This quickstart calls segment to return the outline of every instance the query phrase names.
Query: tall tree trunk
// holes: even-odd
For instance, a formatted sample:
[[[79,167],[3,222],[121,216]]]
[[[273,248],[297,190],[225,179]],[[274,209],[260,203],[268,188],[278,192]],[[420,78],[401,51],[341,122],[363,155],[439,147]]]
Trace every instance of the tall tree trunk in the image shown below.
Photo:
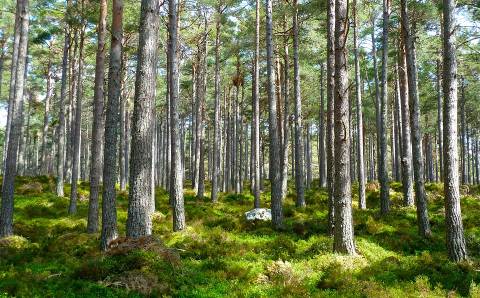
[[[21,135],[21,108],[24,94],[25,70],[28,41],[29,19],[29,4],[28,0],[18,0],[16,10],[16,26],[19,30],[15,30],[15,40],[18,40],[18,50],[12,53],[18,57],[12,57],[12,62],[17,63],[16,67],[12,66],[11,76],[14,77],[14,88],[11,100],[9,100],[9,106],[11,106],[11,124],[7,146],[4,176],[2,186],[2,194],[0,214],[0,238],[13,235],[13,220],[14,198],[14,182],[16,174],[17,154],[18,145]]]
[[[444,106],[443,113],[444,124],[443,128],[444,148],[444,177],[446,236],[448,254],[451,260],[456,261],[466,260],[467,256],[461,212],[458,173],[457,125],[457,67],[455,43],[455,19],[454,10],[456,5],[455,0],[443,0],[443,23],[444,27],[443,34],[443,86]]]
[[[321,63],[320,68],[320,103],[319,124],[319,128],[318,135],[319,133],[318,149],[319,155],[318,153],[319,165],[319,183],[320,187],[326,187],[326,168],[325,170],[326,165],[325,136],[325,121],[324,117],[325,113],[324,92],[324,70],[325,66],[324,63]]]
[[[271,200],[272,222],[273,226],[277,229],[283,227],[283,216],[281,190],[281,175],[278,161],[280,158],[280,147],[277,118],[277,108],[275,92],[275,71],[273,65],[273,39],[272,0],[266,0],[266,38],[267,60],[267,66],[268,86],[267,90],[269,106],[269,136],[270,140],[269,161],[269,168],[271,183]]]
[[[281,157],[282,155],[282,198],[286,197],[288,190],[288,159],[289,137],[289,120],[290,116],[289,105],[289,99],[290,95],[289,88],[290,82],[289,78],[290,74],[289,49],[289,34],[285,33],[284,36],[284,51],[283,74],[282,86],[283,102],[283,135]],[[284,30],[287,31],[288,30],[287,26],[288,24],[286,15],[284,15]]]
[[[430,236],[431,232],[428,217],[427,203],[424,184],[424,174],[422,150],[422,141],[420,129],[420,107],[417,84],[417,72],[414,40],[409,23],[406,0],[401,0],[402,30],[404,37],[406,49],[407,71],[408,86],[410,113],[410,121],[412,136],[412,149],[414,164],[413,162],[415,190],[415,195],[417,210],[417,218],[419,229],[419,234],[425,237]]]
[[[47,147],[47,139],[49,122],[50,102],[53,94],[54,84],[54,80],[52,71],[52,67],[50,59],[49,59],[46,72],[47,80],[44,111],[43,127],[42,134],[41,165],[42,169],[41,170],[41,174],[47,174],[47,154],[48,156]]]
[[[254,201],[254,207],[259,209],[260,205],[260,182],[261,178],[260,167],[260,136],[259,123],[260,113],[259,102],[260,98],[259,89],[259,55],[260,21],[260,4],[259,0],[256,0],[256,12],[255,16],[256,20],[255,25],[255,52],[254,63],[253,90],[253,118],[253,149],[254,153],[253,156],[254,185],[253,189]]]
[[[87,232],[94,233],[98,230],[98,224],[100,179],[102,167],[102,157],[101,153],[103,134],[103,108],[104,94],[105,44],[106,28],[107,6],[107,0],[101,0],[100,5],[100,11],[99,22],[97,27],[98,41],[96,56],[93,107],[93,121],[92,134],[91,151],[90,178],[90,193],[88,217]]]
[[[387,117],[388,114],[387,109],[388,105],[387,100],[388,93],[387,92],[387,75],[388,67],[387,69],[388,57],[388,36],[390,8],[389,0],[383,0],[383,23],[382,46],[382,57],[381,80],[381,91],[379,108],[379,124],[378,128],[379,140],[379,163],[378,172],[380,184],[380,213],[384,215],[389,212],[390,207],[389,188],[389,183],[387,157],[387,134],[388,130]]]
[[[353,18],[354,40],[355,70],[356,102],[357,146],[358,177],[359,189],[358,188],[359,194],[359,209],[366,209],[365,182],[364,155],[363,125],[363,114],[362,110],[361,85],[360,71],[359,52],[358,48],[357,9],[357,2],[358,1],[354,0],[353,5]]]
[[[185,227],[185,216],[183,190],[183,174],[181,168],[181,163],[179,135],[179,110],[178,105],[179,101],[178,92],[178,73],[177,50],[178,27],[177,2],[172,0],[169,3],[169,45],[168,53],[170,78],[169,76],[170,104],[170,117],[171,155],[170,196],[173,207],[173,231],[183,230]]]
[[[218,4],[216,14],[216,24],[215,47],[215,91],[214,124],[213,122],[214,129],[213,154],[212,179],[211,196],[212,202],[216,203],[218,200],[218,182],[220,171],[220,156],[219,152],[220,148],[220,99],[220,43],[222,8],[220,4]]]
[[[410,112],[408,100],[408,92],[407,71],[404,42],[400,42],[399,47],[399,57],[398,55],[399,63],[397,69],[399,80],[400,99],[401,103],[402,125],[402,156],[401,160],[402,170],[402,181],[403,191],[404,205],[409,206],[413,206],[414,202],[413,188],[412,155],[411,135],[410,124]]]
[[[334,239],[334,251],[338,253],[355,254],[352,209],[351,185],[350,172],[350,145],[349,132],[350,128],[349,117],[348,78],[346,44],[348,27],[347,4],[347,0],[335,0],[335,110],[335,187],[335,216]]]
[[[79,170],[80,156],[81,134],[81,128],[83,88],[82,79],[83,75],[84,45],[86,23],[82,15],[79,49],[79,57],[76,88],[76,99],[75,116],[74,127],[72,135],[73,136],[72,145],[72,154],[71,158],[72,162],[71,188],[69,209],[68,210],[69,214],[76,214],[77,210],[78,190],[78,182]],[[83,15],[84,4],[83,0],[81,1],[81,12]]]
[[[152,231],[151,210],[152,186],[151,188],[152,166],[152,149],[153,131],[152,122],[155,93],[156,79],[157,46],[158,40],[159,21],[158,17],[160,6],[159,0],[142,0],[139,33],[138,58],[135,87],[134,106],[131,135],[130,175],[129,184],[130,188],[129,193],[129,199],[127,223],[127,237],[136,238],[143,236],[150,235]],[[177,148],[179,153],[181,148]]]
[[[114,0],[112,8],[112,29],[108,84],[108,100],[106,106],[105,135],[103,174],[102,214],[101,249],[106,250],[110,242],[118,237],[117,226],[116,199],[116,195],[115,184],[117,180],[117,166],[116,168],[118,146],[117,137],[119,126],[119,110],[122,82],[121,78],[123,26],[123,0]]]
[[[441,81],[441,64],[440,59],[437,59],[436,65],[437,69],[436,85],[437,97],[437,120],[438,142],[438,149],[440,153],[439,155],[440,175],[440,181],[443,181],[444,174],[443,163],[443,125],[442,104]]]
[[[294,63],[294,78],[295,124],[295,176],[296,196],[297,194],[296,203],[296,207],[305,207],[306,205],[304,194],[304,173],[303,167],[304,159],[302,131],[302,121],[301,98],[300,80],[299,57],[298,17],[298,4],[297,0],[294,0],[293,30],[293,41]]]
[[[328,0],[327,11],[327,128],[326,135],[327,177],[328,199],[328,233],[333,235],[334,231],[335,216],[334,189],[335,185],[334,180],[335,175],[334,146],[334,107],[335,85],[335,30],[335,7],[336,3],[335,0]]]

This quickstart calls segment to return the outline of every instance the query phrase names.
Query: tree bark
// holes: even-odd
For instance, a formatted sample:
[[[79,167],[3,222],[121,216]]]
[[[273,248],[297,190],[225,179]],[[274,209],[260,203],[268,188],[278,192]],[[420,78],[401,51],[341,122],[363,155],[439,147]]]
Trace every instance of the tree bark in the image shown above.
[[[275,92],[275,71],[273,65],[273,43],[272,0],[266,0],[266,39],[267,61],[267,74],[268,78],[267,85],[267,91],[269,106],[269,136],[270,140],[269,161],[269,168],[271,183],[271,201],[272,223],[274,228],[280,229],[283,225],[283,216],[281,190],[281,175],[278,161],[280,158],[280,147],[277,118],[277,108]]]
[[[175,0],[169,1],[169,49],[168,54],[170,79],[169,77],[170,105],[170,117],[171,155],[170,196],[173,207],[173,231],[183,230],[186,226],[185,221],[185,216],[183,190],[183,175],[181,167],[180,145],[179,136],[179,113],[178,74],[177,51],[178,26],[177,3]]]
[[[150,235],[152,231],[151,210],[152,186],[151,188],[152,166],[152,149],[153,131],[152,122],[155,93],[156,79],[157,46],[158,40],[159,21],[158,17],[160,6],[159,0],[142,0],[139,33],[138,58],[135,87],[134,106],[131,134],[130,177],[129,182],[130,187],[127,223],[127,237],[135,238]],[[177,148],[179,153],[181,148]]]
[[[324,70],[325,66],[324,63],[321,63],[320,68],[320,102],[319,125],[319,132],[318,130],[319,138],[318,152],[319,166],[319,187],[326,187],[326,162],[325,139],[325,114],[324,91]]]
[[[407,71],[408,86],[410,113],[410,121],[412,136],[412,150],[414,163],[413,164],[415,189],[415,197],[417,209],[417,218],[419,229],[419,234],[424,237],[430,236],[431,232],[428,217],[427,203],[424,182],[424,172],[422,150],[422,141],[420,129],[420,107],[417,83],[418,83],[414,40],[409,23],[406,0],[401,0],[402,30],[404,37],[406,49]]]
[[[467,258],[467,254],[461,213],[458,171],[457,124],[457,67],[455,41],[455,17],[454,10],[456,5],[455,0],[443,0],[443,24],[444,28],[443,33],[443,93],[444,101],[443,106],[444,124],[443,128],[444,148],[444,181],[445,203],[446,239],[448,254],[451,260],[458,262]]]
[[[334,110],[335,82],[334,78],[335,70],[335,9],[336,4],[335,0],[328,0],[327,11],[327,125],[326,138],[327,174],[328,202],[328,233],[333,236],[334,230],[335,217],[334,188],[335,167],[334,154]]]
[[[354,40],[355,72],[356,111],[357,135],[357,160],[358,164],[359,202],[359,209],[366,209],[365,182],[364,154],[363,126],[363,119],[362,104],[361,91],[360,64],[359,60],[357,20],[357,2],[358,1],[354,0],[353,5],[353,18]]]
[[[306,205],[304,194],[304,171],[303,167],[304,161],[303,143],[302,130],[303,132],[302,123],[301,94],[300,83],[299,55],[298,18],[298,5],[297,0],[294,0],[293,32],[293,41],[294,63],[294,78],[295,124],[295,176],[296,196],[297,194],[296,203],[296,207],[305,207]]]
[[[260,136],[259,123],[260,113],[259,102],[260,98],[259,89],[259,59],[260,51],[259,47],[260,29],[260,4],[259,0],[256,0],[255,27],[255,50],[254,63],[253,90],[253,118],[253,150],[254,152],[253,157],[254,185],[253,189],[254,201],[254,208],[260,208],[260,182],[261,176],[260,169]]]
[[[6,153],[5,168],[2,186],[2,194],[0,214],[0,238],[13,235],[13,220],[14,198],[14,182],[16,175],[17,153],[18,145],[21,135],[21,108],[24,94],[25,70],[28,41],[29,19],[29,4],[28,0],[18,0],[16,10],[16,24],[19,30],[15,30],[15,40],[18,40],[18,50],[13,52],[12,62],[17,63],[15,68],[12,64],[11,71],[11,76],[14,77],[14,88],[11,99],[8,106],[11,106],[11,123]]]
[[[90,176],[90,193],[88,217],[87,232],[94,233],[98,230],[98,221],[99,205],[100,178],[102,167],[102,157],[101,153],[103,134],[103,112],[104,90],[105,46],[106,28],[107,6],[107,0],[101,0],[100,5],[100,11],[99,22],[97,28],[98,42],[96,56],[93,107],[93,123],[92,132],[91,153]]]
[[[347,10],[348,2],[345,0],[336,0],[335,3],[335,155],[335,216],[334,239],[334,251],[338,253],[343,253],[351,255],[355,254],[352,211],[351,183],[350,174],[350,145],[349,132],[350,128],[349,117],[348,81],[347,58],[346,43],[347,39],[348,21]]]

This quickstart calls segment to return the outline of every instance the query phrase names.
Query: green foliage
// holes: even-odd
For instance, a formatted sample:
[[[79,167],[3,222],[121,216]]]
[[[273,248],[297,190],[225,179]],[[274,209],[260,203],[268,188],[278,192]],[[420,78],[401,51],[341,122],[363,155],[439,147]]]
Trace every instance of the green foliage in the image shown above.
[[[378,217],[377,190],[373,186],[368,193],[371,209],[365,210],[354,209],[354,224],[358,256],[340,256],[332,253],[332,238],[326,235],[326,192],[322,189],[307,190],[308,208],[299,210],[294,207],[295,196],[288,196],[285,202],[285,228],[282,232],[273,231],[268,223],[251,223],[244,220],[244,212],[252,208],[253,202],[249,194],[231,195],[221,194],[219,203],[213,204],[207,200],[196,200],[188,189],[186,204],[188,228],[181,232],[171,232],[171,212],[166,191],[160,189],[156,191],[157,210],[153,218],[155,238],[136,243],[120,238],[116,248],[107,253],[101,253],[98,248],[99,234],[85,234],[87,205],[85,201],[79,202],[79,215],[73,216],[67,215],[68,199],[53,196],[50,177],[27,178],[21,176],[16,183],[17,190],[39,183],[43,191],[15,197],[15,236],[0,240],[0,295],[22,297],[40,296],[85,297],[133,297],[156,296],[195,297],[223,297],[227,296],[258,297],[441,297],[448,295],[478,297],[480,280],[479,268],[480,234],[480,201],[477,195],[465,196],[462,200],[467,243],[472,260],[459,264],[448,261],[445,250],[443,203],[441,188],[435,184],[427,184],[433,236],[426,240],[418,236],[414,209],[395,207],[388,216]],[[122,191],[118,197],[119,233],[124,234],[128,195]],[[88,183],[80,183],[80,190],[88,195]]]

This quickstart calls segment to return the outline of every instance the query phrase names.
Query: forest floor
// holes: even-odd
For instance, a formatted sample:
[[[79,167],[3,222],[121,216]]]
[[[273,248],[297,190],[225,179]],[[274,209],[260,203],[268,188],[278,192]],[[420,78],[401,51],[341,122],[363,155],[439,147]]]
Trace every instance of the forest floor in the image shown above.
[[[120,240],[117,248],[107,253],[99,252],[99,234],[86,234],[88,183],[80,184],[80,194],[83,199],[79,204],[78,214],[73,216],[67,214],[69,199],[54,196],[54,178],[41,177],[31,178],[18,177],[16,191],[14,229],[16,236],[0,240],[0,297],[139,297],[148,296],[201,297],[448,297],[463,296],[480,297],[480,197],[478,189],[464,189],[465,194],[462,198],[462,210],[470,261],[457,264],[448,261],[445,246],[442,184],[427,184],[430,217],[433,233],[432,238],[425,240],[417,235],[415,208],[401,207],[401,187],[397,182],[391,185],[392,210],[386,217],[379,217],[378,191],[374,184],[368,186],[368,210],[359,210],[354,203],[354,225],[358,255],[352,257],[332,254],[332,237],[326,236],[327,216],[327,195],[324,189],[310,189],[306,195],[308,208],[298,210],[294,205],[294,196],[290,195],[285,200],[285,229],[280,232],[271,229],[269,223],[251,223],[244,220],[244,213],[253,207],[253,198],[250,194],[234,195],[222,195],[218,204],[212,204],[208,199],[196,201],[191,190],[186,190],[185,201],[188,228],[181,232],[171,232],[171,212],[168,206],[168,196],[164,190],[156,189],[157,210],[154,216],[154,239],[145,239],[136,243]],[[118,198],[118,225],[120,235],[124,235],[127,212],[127,193],[120,192]],[[262,205],[268,207],[269,192],[262,194]]]

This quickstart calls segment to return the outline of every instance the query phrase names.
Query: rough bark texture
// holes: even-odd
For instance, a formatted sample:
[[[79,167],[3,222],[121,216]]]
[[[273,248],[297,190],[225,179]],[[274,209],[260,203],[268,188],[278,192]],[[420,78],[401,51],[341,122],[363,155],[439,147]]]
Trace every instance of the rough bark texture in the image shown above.
[[[160,4],[158,0],[142,0],[139,33],[138,58],[135,87],[134,104],[131,133],[132,138],[131,143],[129,191],[129,199],[127,223],[127,237],[137,238],[143,236],[150,235],[152,231],[151,211],[150,207],[152,194],[151,182],[152,172],[152,149],[153,131],[152,122],[156,80],[156,74],[157,50],[159,22],[158,17]]]
[[[112,30],[110,56],[108,86],[108,97],[106,107],[105,136],[103,174],[102,214],[101,248],[106,249],[110,241],[114,240],[118,236],[117,227],[116,198],[115,184],[117,180],[117,169],[116,165],[118,144],[117,145],[119,126],[119,109],[122,83],[121,78],[122,43],[123,33],[122,27],[123,21],[123,0],[114,0],[112,8]]]
[[[103,134],[103,116],[104,86],[105,44],[106,28],[107,4],[107,0],[101,0],[100,5],[100,11],[99,22],[97,28],[98,42],[96,56],[93,107],[93,122],[91,148],[90,179],[90,192],[88,216],[87,232],[93,233],[98,230],[99,199],[100,183],[100,177],[102,169],[102,154],[101,154]]]
[[[180,146],[179,125],[179,110],[178,106],[179,100],[178,95],[178,73],[177,50],[178,27],[177,2],[173,0],[169,2],[169,46],[168,52],[169,64],[169,71],[170,75],[169,79],[170,103],[170,117],[171,157],[170,193],[170,199],[172,203],[173,211],[173,231],[183,230],[186,226],[185,221],[185,216],[183,190],[183,174],[181,166]]]
[[[349,254],[355,254],[353,227],[351,187],[350,170],[350,143],[349,132],[350,128],[349,117],[348,81],[347,58],[347,54],[346,45],[348,25],[347,4],[347,0],[336,0],[335,3],[335,130],[335,184],[334,188],[335,202],[334,252]]]
[[[293,31],[293,41],[294,63],[294,80],[295,124],[295,171],[296,201],[296,207],[304,207],[306,206],[304,194],[304,169],[303,167],[304,161],[303,143],[302,130],[303,132],[302,123],[301,95],[300,82],[299,56],[298,18],[298,5],[296,0],[294,2]]]
[[[17,152],[19,140],[21,136],[21,108],[23,100],[25,78],[24,73],[26,61],[28,39],[29,21],[29,4],[28,0],[17,0],[16,14],[19,30],[14,33],[17,35],[14,39],[18,39],[18,51],[14,51],[12,55],[18,55],[15,60],[12,56],[12,60],[16,62],[16,67],[11,67],[12,71],[11,76],[15,76],[15,83],[12,97],[9,103],[11,107],[11,124],[7,146],[4,177],[3,176],[2,193],[0,216],[0,238],[13,235],[13,220],[14,198],[14,182],[16,174],[17,158]]]
[[[319,169],[319,183],[320,187],[326,187],[326,162],[325,139],[325,113],[324,90],[324,70],[325,66],[324,63],[321,63],[320,74],[320,102],[319,125],[318,149]]]
[[[358,44],[357,15],[357,1],[355,0],[353,2],[353,18],[354,39],[355,71],[356,111],[357,129],[357,155],[359,192],[359,209],[366,209],[365,182],[364,154],[363,126],[363,119],[361,89],[360,67],[359,56]]]
[[[335,169],[334,158],[334,98],[335,92],[334,88],[335,84],[334,78],[335,68],[335,49],[334,45],[335,33],[335,0],[328,0],[327,15],[327,120],[326,143],[327,169],[328,206],[328,233],[333,235],[334,229],[334,214],[335,216],[334,207],[335,206],[334,199],[334,173]]]
[[[410,112],[410,121],[412,137],[412,150],[414,163],[413,164],[414,174],[415,196],[417,211],[417,219],[419,230],[419,234],[425,237],[431,234],[430,226],[428,218],[427,202],[426,197],[424,181],[424,167],[422,149],[422,140],[420,128],[420,106],[417,83],[417,74],[415,48],[414,40],[409,23],[406,0],[401,0],[402,30],[404,37],[406,49],[408,87]]]
[[[444,182],[446,225],[446,242],[449,256],[452,261],[460,261],[467,258],[467,254],[464,235],[460,203],[458,168],[457,127],[457,68],[455,42],[455,17],[454,13],[455,5],[455,0],[443,0],[443,23],[444,27],[443,34],[443,88],[444,106],[443,113],[444,124],[443,128],[444,148]]]
[[[271,180],[271,201],[272,223],[275,228],[281,228],[283,225],[283,216],[281,190],[281,173],[279,165],[280,153],[280,147],[277,118],[277,105],[275,93],[275,73],[273,65],[273,35],[272,12],[272,0],[266,0],[266,39],[267,61],[267,66],[268,86],[267,90],[269,107],[269,136],[270,140],[269,161],[269,176]]]

